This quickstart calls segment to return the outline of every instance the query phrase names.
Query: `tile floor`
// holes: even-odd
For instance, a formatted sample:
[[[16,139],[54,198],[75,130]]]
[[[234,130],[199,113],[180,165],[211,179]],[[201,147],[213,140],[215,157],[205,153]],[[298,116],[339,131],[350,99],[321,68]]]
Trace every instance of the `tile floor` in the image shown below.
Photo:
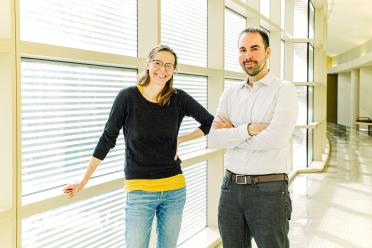
[[[301,174],[296,176],[290,187],[293,206],[292,219],[290,223],[289,239],[291,248],[372,248],[372,137],[363,132],[359,132],[343,126],[329,123],[327,132],[331,145],[331,157],[327,168],[324,173]],[[253,248],[258,247],[253,243]]]
[[[289,236],[292,248],[334,248],[338,247],[357,248],[372,248],[372,137],[362,132],[358,133],[353,129],[333,124],[328,124],[328,134],[331,144],[331,158],[325,173],[303,174],[297,175],[291,185],[291,190],[293,205],[293,210]]]

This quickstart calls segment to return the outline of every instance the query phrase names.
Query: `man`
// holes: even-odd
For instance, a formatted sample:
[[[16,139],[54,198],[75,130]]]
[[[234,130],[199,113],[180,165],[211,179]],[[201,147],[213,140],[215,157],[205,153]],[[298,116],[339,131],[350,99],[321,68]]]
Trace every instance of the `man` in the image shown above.
[[[220,99],[216,115],[209,137],[211,147],[227,148],[225,168],[226,169],[221,191],[218,213],[219,228],[224,248],[251,247],[251,241],[253,237],[259,248],[274,248],[289,247],[288,233],[289,229],[289,221],[292,209],[288,189],[288,178],[287,173],[290,168],[291,158],[291,139],[296,123],[298,110],[295,87],[291,83],[282,81],[271,74],[267,66],[267,62],[271,53],[268,36],[264,30],[249,28],[242,32],[239,41],[239,63],[248,76],[240,86],[227,88]]]

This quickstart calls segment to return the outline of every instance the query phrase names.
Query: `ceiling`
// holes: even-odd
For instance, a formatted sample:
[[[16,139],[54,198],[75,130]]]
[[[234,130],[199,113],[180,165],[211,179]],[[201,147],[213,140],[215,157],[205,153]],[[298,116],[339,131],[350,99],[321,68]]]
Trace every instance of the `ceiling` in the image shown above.
[[[345,52],[372,39],[372,0],[357,0],[353,1],[347,0],[328,0],[328,35],[327,54],[332,57]]]

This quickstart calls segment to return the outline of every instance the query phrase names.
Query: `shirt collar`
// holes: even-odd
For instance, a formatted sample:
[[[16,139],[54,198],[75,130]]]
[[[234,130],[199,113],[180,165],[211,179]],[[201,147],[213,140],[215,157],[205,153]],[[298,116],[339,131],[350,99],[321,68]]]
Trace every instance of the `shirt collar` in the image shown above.
[[[270,70],[264,77],[254,83],[255,84],[262,84],[270,87],[272,84],[274,77],[271,73]],[[248,87],[247,80],[248,82],[248,76],[241,84],[241,88],[246,87]]]

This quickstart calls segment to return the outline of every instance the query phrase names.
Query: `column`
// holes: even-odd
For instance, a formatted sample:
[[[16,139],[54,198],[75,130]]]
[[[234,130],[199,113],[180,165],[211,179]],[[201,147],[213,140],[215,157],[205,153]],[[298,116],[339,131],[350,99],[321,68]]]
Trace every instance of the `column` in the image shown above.
[[[351,126],[353,127],[355,126],[355,122],[357,118],[359,115],[359,109],[360,89],[360,71],[359,69],[355,69],[351,71],[351,93],[350,91],[351,97],[350,96],[351,102]]]

